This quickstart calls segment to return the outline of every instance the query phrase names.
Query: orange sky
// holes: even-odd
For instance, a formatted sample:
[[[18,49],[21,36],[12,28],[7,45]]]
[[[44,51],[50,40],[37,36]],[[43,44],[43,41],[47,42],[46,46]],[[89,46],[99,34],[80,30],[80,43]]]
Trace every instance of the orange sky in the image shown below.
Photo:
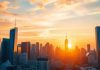
[[[98,0],[17,0],[13,1],[9,0],[0,0],[0,38],[7,37],[9,37],[9,30],[14,27],[15,20],[15,16],[14,16],[16,13],[16,20],[17,26],[19,30],[18,40],[19,42],[23,41],[27,41],[34,42],[39,41],[43,43],[44,43],[47,41],[51,42],[52,43],[57,45],[55,46],[62,46],[64,45],[64,41],[67,33],[68,38],[69,40],[72,44],[74,46],[78,45],[80,47],[86,47],[87,44],[90,43],[92,47],[95,47],[95,26],[99,26],[100,24],[100,1]]]

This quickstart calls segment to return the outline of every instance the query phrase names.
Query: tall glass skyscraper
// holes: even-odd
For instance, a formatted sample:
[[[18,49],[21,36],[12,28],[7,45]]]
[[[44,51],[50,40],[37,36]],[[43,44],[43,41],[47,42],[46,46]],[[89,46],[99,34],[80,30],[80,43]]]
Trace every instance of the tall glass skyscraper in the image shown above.
[[[99,67],[100,67],[100,26],[96,27],[96,45],[97,45],[98,65],[99,65]],[[99,69],[100,69],[100,68]]]
[[[9,56],[9,52],[10,42],[9,44],[10,40],[6,38],[3,38],[3,40],[1,44],[1,61],[2,63],[10,59]]]
[[[18,32],[18,28],[14,27],[16,28],[11,29],[10,32],[10,60],[12,64],[13,62],[14,53],[17,53],[17,44]]]

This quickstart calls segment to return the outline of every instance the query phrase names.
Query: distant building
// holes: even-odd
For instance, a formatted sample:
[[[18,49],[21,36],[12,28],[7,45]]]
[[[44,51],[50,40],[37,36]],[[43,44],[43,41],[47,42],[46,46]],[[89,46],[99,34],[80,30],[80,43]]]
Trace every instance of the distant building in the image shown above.
[[[100,70],[100,27],[99,25],[97,28],[96,26],[96,42],[97,50],[98,60],[98,64],[99,66],[98,66]]]
[[[32,44],[30,51],[30,58],[31,60],[35,60],[36,59],[35,48],[35,44]]]
[[[91,49],[90,44],[87,44],[87,52],[90,52]]]
[[[86,50],[83,48],[81,48],[80,55],[81,59],[80,57],[81,66],[82,65],[88,64],[88,60],[86,56]]]
[[[91,50],[91,51],[87,53],[88,60],[88,64],[91,65],[96,65],[97,63],[97,59],[95,50]]]
[[[22,42],[21,45],[21,53],[27,53],[28,57],[29,60],[30,58],[30,42]]]
[[[36,58],[40,57],[39,56],[39,52],[40,46],[39,42],[36,42],[35,49]]]
[[[27,53],[22,53],[21,55],[20,53],[19,60],[19,64],[23,65],[27,64],[28,60],[28,56]]]
[[[17,53],[17,45],[18,33],[18,28],[14,27],[16,28],[11,29],[10,32],[10,60],[12,64],[13,62],[14,53]]]
[[[37,61],[37,69],[35,70],[49,70],[49,63],[48,58],[38,58]]]
[[[68,50],[68,40],[66,35],[65,44],[65,51]]]
[[[47,52],[46,47],[40,47],[40,52],[39,57],[43,58],[47,58]]]
[[[6,38],[3,38],[3,40],[1,44],[1,59],[2,63],[8,60],[10,60],[10,56],[9,58],[10,54],[10,40]]]

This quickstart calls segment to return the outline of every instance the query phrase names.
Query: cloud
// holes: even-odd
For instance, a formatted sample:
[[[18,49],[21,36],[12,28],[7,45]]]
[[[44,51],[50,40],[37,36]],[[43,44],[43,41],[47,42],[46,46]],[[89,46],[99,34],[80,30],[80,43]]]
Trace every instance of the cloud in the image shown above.
[[[11,9],[15,10],[20,8],[20,6],[9,6],[9,9]]]
[[[37,0],[28,0],[30,4],[34,4],[36,1]]]
[[[87,9],[87,8],[83,6],[88,3],[96,2],[98,0],[80,0],[82,1],[78,0],[49,0],[51,1],[47,0],[38,0],[40,1],[36,0],[29,0],[32,4],[36,4],[36,7],[31,7],[31,9],[26,9],[30,11],[27,15],[27,12],[26,14],[22,14],[17,16],[17,23],[20,25],[24,25],[22,24],[28,25],[30,23],[31,25],[46,26],[52,27],[52,26],[57,24],[56,22],[60,21],[61,20],[72,19],[70,18],[76,17],[85,16],[89,14],[87,13],[93,13],[93,11],[91,12],[91,9]],[[3,12],[1,13],[5,14],[9,16],[14,16],[14,14],[6,11],[7,12]],[[51,5],[53,4],[52,8],[46,7],[47,6],[51,4]],[[39,11],[41,13],[37,14],[35,14]],[[16,9],[20,7],[18,7],[18,6],[14,8]],[[11,7],[9,8],[13,8],[15,7]],[[43,10],[42,12],[39,10]],[[9,18],[8,18],[9,20],[11,19]],[[12,22],[14,20],[13,18]],[[54,4],[57,3],[59,4]],[[97,13],[96,10],[95,12]],[[63,6],[60,6],[61,5]]]
[[[0,11],[4,11],[8,9],[9,7],[7,6],[11,3],[8,1],[2,1],[4,2],[0,2]]]

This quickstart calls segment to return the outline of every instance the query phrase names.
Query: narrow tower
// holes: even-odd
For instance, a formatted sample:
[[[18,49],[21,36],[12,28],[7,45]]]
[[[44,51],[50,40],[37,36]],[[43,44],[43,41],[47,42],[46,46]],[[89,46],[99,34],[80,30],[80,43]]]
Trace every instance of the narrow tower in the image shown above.
[[[68,41],[67,36],[66,34],[65,45],[65,51],[69,50],[68,49]]]

